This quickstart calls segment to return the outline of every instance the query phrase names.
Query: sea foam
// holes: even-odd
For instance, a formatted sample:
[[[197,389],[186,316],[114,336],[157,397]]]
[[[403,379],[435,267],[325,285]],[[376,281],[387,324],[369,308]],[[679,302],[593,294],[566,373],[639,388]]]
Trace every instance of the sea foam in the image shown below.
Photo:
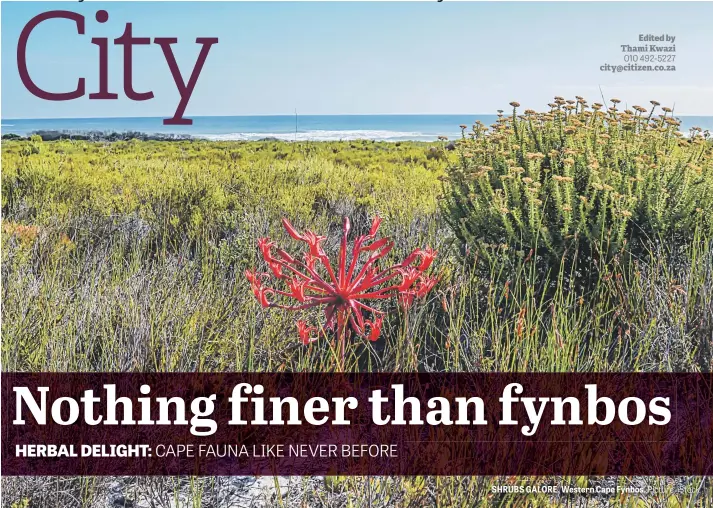
[[[207,139],[215,141],[246,141],[270,138],[288,141],[331,141],[365,139],[381,141],[415,140],[430,141],[436,139],[437,135],[418,132],[409,132],[382,130],[312,130],[301,132],[241,132],[221,134],[195,134],[194,137]]]

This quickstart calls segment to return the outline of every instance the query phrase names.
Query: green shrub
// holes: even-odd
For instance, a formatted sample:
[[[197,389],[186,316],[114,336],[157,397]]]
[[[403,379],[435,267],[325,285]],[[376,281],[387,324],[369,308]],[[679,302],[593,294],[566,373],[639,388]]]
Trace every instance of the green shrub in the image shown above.
[[[140,141],[93,142],[64,140],[40,141],[4,141],[2,149],[2,214],[5,219],[42,226],[79,217],[90,217],[103,224],[103,218],[119,224],[138,221],[147,228],[156,245],[173,252],[185,241],[218,243],[242,228],[245,218],[257,210],[277,224],[283,216],[306,221],[323,214],[339,217],[348,211],[350,215],[360,210],[367,215],[378,213],[386,218],[401,219],[407,224],[417,216],[437,213],[438,178],[445,166],[445,160],[424,160],[424,143],[410,142],[401,144],[353,142],[297,143],[278,142]]]
[[[448,167],[443,203],[446,219],[463,245],[487,253],[491,246],[504,246],[524,254],[532,253],[556,268],[566,253],[575,252],[601,257],[620,251],[626,245],[645,245],[647,238],[677,243],[688,242],[698,232],[709,236],[713,228],[713,148],[709,133],[693,127],[688,137],[677,131],[681,123],[672,116],[670,108],[662,108],[662,114],[653,116],[658,103],[653,100],[651,112],[638,105],[624,111],[617,110],[618,99],[612,99],[612,106],[607,109],[601,104],[588,105],[584,99],[568,100],[558,97],[543,114],[528,109],[520,116],[517,111],[519,104],[514,101],[512,116],[500,116],[491,128],[477,122],[468,134],[463,125],[463,136],[456,144],[460,157]]]

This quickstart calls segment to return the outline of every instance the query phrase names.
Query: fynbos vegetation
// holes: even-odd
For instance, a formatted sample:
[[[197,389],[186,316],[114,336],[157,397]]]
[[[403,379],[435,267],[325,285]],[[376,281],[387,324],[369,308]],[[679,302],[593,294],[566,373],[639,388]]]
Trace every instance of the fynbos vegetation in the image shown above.
[[[655,115],[658,103],[652,100],[649,110],[638,105],[620,112],[618,99],[613,99],[609,108],[597,102],[590,106],[582,97],[569,101],[557,96],[547,112],[539,113],[529,109],[518,115],[519,103],[513,102],[511,116],[500,115],[497,123],[490,128],[478,123],[458,141],[459,159],[448,167],[446,218],[460,240],[473,248],[505,244],[520,252],[547,255],[556,266],[563,253],[575,254],[579,249],[601,256],[620,251],[628,244],[638,250],[657,241],[679,245],[689,244],[698,234],[710,237],[713,230],[713,148],[709,133],[694,127],[686,138],[679,132],[680,122],[671,116],[669,108],[664,107]]]
[[[557,97],[546,112],[520,111],[517,104],[493,126],[463,126],[462,140],[430,143],[382,143],[366,141],[316,143],[171,141],[4,140],[2,147],[2,237],[3,369],[25,371],[708,371],[713,367],[713,151],[709,134],[695,129],[682,136],[671,111],[656,104],[625,110],[617,100],[610,107]],[[321,298],[317,289],[279,287],[286,295],[264,295],[266,277],[255,278],[253,269],[274,274],[277,251],[260,238],[290,250],[307,229],[321,235],[315,253],[339,261],[346,215],[351,219],[347,243],[372,234],[375,218],[392,246],[379,261],[381,269],[408,264],[425,271],[425,245],[439,252],[435,268],[441,281],[425,290],[422,280],[387,293],[421,292],[408,310],[386,297],[369,311],[348,330],[376,340],[345,340],[343,353],[328,345],[335,335],[305,346],[323,332],[313,329],[326,320],[321,304],[291,312],[263,308],[253,291],[283,305]],[[277,480],[262,504],[293,506],[456,506],[567,503],[574,499],[534,494],[528,498],[490,491],[493,484],[650,485],[658,494],[653,504],[694,507],[713,495],[709,481],[695,478],[417,478],[293,479],[294,489]],[[144,506],[245,506],[227,479],[204,478],[48,479],[3,479],[6,506],[100,506],[110,496]],[[639,506],[641,500],[602,495],[593,500],[602,505]],[[286,217],[300,229],[286,232],[281,220]]]

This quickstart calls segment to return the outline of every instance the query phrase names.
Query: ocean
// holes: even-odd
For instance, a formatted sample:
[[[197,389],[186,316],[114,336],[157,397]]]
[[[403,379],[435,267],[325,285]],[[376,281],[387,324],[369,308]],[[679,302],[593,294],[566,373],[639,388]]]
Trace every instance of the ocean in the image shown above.
[[[164,126],[161,118],[85,118],[63,119],[3,119],[0,131],[4,134],[12,133],[25,136],[39,130],[63,131],[77,134],[90,131],[113,132],[140,132],[148,134],[178,134],[214,140],[255,140],[269,137],[283,140],[298,141],[312,140],[317,141],[368,139],[387,141],[411,140],[420,141],[434,141],[440,134],[452,138],[460,135],[460,124],[472,125],[477,119],[487,125],[493,124],[497,117],[493,115],[461,114],[444,115],[305,115],[265,116],[217,116],[193,117],[194,123],[190,126]],[[682,129],[685,133],[689,127],[696,126],[713,131],[713,116],[685,116],[679,118],[683,121]]]

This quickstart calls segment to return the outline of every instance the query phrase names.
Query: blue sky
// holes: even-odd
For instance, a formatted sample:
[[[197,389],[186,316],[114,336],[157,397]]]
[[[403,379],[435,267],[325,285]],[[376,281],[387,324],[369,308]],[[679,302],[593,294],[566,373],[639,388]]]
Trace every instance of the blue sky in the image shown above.
[[[46,21],[33,32],[28,48],[29,71],[35,83],[51,91],[73,90],[80,75],[87,79],[87,93],[97,91],[97,47],[89,42],[92,37],[119,38],[127,21],[132,23],[135,36],[179,38],[174,48],[181,71],[187,77],[199,52],[195,37],[218,37],[220,42],[212,48],[187,109],[186,116],[292,114],[296,108],[302,114],[383,114],[492,113],[514,99],[526,106],[541,110],[554,95],[583,95],[592,102],[600,100],[599,85],[608,97],[616,96],[630,104],[656,99],[665,104],[674,104],[681,115],[713,115],[713,3],[457,3],[453,2],[391,3],[317,3],[91,2],[2,2],[2,118],[63,118],[68,117],[171,116],[180,98],[159,46],[138,46],[134,51],[135,90],[155,92],[152,101],[136,102],[124,98],[122,87],[122,47],[110,45],[110,91],[119,93],[120,100],[108,101],[81,99],[64,102],[44,101],[27,92],[19,78],[16,59],[17,41],[22,27],[35,15],[48,10],[69,9],[86,17],[86,35],[80,36],[69,20]],[[639,33],[676,35],[676,72],[602,73],[601,64],[624,64],[620,44],[636,45]],[[93,19],[98,8],[107,10],[111,19],[103,25]]]

